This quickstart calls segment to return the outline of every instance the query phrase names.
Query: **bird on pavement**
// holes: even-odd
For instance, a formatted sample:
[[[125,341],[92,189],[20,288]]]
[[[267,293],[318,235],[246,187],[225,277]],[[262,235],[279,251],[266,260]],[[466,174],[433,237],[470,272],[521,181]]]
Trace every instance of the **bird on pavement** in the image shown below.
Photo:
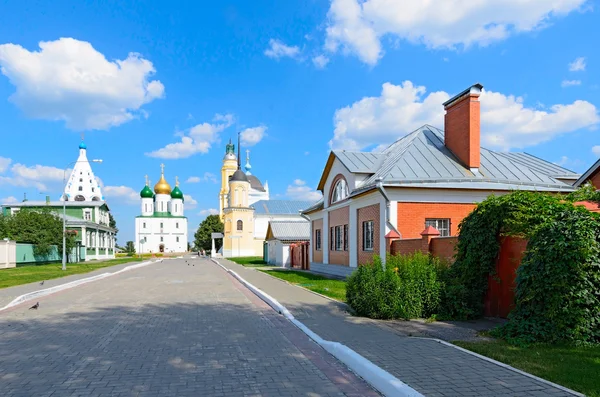
[[[44,285],[45,280],[44,282],[43,280],[40,284],[40,285]]]
[[[39,306],[39,302],[36,303],[36,304],[29,308],[30,311],[32,309],[37,310]]]

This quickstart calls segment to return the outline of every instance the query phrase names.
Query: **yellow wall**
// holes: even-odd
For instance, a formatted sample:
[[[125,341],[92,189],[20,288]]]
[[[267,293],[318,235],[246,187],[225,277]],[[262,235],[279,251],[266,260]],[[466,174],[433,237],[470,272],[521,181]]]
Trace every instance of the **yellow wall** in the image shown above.
[[[249,182],[237,181],[229,183],[229,190],[231,193],[230,202],[226,204],[223,215],[224,228],[223,251],[224,256],[228,257],[235,256],[256,256],[254,236],[254,209],[248,207],[248,202],[250,186]],[[237,230],[237,222],[242,220],[242,231]],[[262,247],[260,253],[262,254]]]
[[[221,187],[219,197],[219,204],[220,206],[219,211],[219,215],[222,221],[224,219],[223,214],[224,208],[228,207],[227,198],[229,190],[229,177],[236,171],[237,167],[237,161],[234,159],[224,159],[221,171]]]

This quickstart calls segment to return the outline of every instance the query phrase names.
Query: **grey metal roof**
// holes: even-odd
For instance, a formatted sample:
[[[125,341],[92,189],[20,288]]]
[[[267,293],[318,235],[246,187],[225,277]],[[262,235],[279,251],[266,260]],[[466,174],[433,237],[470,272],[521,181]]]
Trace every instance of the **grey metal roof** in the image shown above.
[[[336,156],[351,173],[375,173],[385,158],[384,153],[360,152],[355,152],[339,150],[335,150],[334,153]]]
[[[307,221],[269,221],[269,227],[274,239],[285,241],[308,241],[310,238],[310,223]]]
[[[242,181],[249,182],[248,178],[244,172],[239,169],[237,169],[229,179],[229,181]]]
[[[260,181],[256,176],[250,174],[246,174],[247,177],[252,189],[259,191],[264,192],[266,191],[264,187]]]
[[[479,171],[475,173],[460,163],[456,157],[444,144],[444,138],[443,131],[429,125],[425,125],[395,142],[383,151],[385,158],[378,170],[365,181],[363,187],[375,184],[380,178],[384,184],[392,184],[410,183],[415,186],[415,182],[431,184],[439,182],[450,182],[454,184],[461,183],[455,188],[471,188],[469,184],[464,184],[459,182],[470,182],[482,188],[480,182],[486,182],[496,184],[496,189],[505,190],[510,187],[517,186],[542,187],[546,190],[572,190],[571,186],[555,178],[559,175],[566,176],[571,175],[576,176],[574,172],[525,153],[503,153],[481,148],[481,162]],[[503,184],[507,186],[497,186]]]
[[[310,201],[298,201],[276,200],[260,200],[251,205],[255,210],[255,214],[262,214],[285,215],[297,215],[303,210],[311,206],[314,203]]]

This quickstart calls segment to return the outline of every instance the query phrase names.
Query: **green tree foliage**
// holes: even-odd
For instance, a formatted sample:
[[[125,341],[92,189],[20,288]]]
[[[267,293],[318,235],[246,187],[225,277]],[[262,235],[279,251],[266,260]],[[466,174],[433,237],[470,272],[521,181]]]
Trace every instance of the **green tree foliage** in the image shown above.
[[[116,222],[112,214],[109,211],[109,227],[115,229],[115,236],[117,235],[119,230],[116,225]]]
[[[437,276],[438,271],[441,267],[438,259],[422,253],[416,253],[409,255],[388,256],[385,267],[383,266],[379,257],[375,257],[373,263],[359,267],[347,280],[346,293],[347,302],[359,315],[379,319],[428,317],[437,312],[442,285]]]
[[[52,245],[58,246],[58,251],[62,256],[62,233],[63,221],[56,214],[48,209],[33,209],[24,208],[12,215],[0,215],[0,238],[8,238],[17,242],[34,244],[34,255],[42,257],[49,255],[52,251]],[[72,248],[75,247],[75,235],[71,233],[66,233],[66,244],[67,252],[71,252]]]
[[[587,201],[595,202],[600,204],[600,192],[596,191],[596,189],[591,183],[587,183],[587,184],[583,186],[574,192],[573,192],[566,196],[566,200],[570,202]]]
[[[208,215],[206,219],[202,221],[197,230],[194,236],[194,242],[195,248],[199,249],[203,249],[207,251],[211,250],[212,242],[211,233],[223,233],[224,229],[224,226],[220,219],[218,215]],[[215,242],[215,246],[218,251],[222,247],[222,239],[216,239]]]
[[[135,245],[133,241],[127,241],[124,249],[125,251],[128,255],[132,255],[136,253]]]
[[[600,218],[582,207],[564,206],[553,218],[537,228],[529,240],[526,255],[517,271],[515,307],[509,316],[509,322],[496,333],[512,342],[521,343],[548,342],[552,343],[568,341],[600,343]]]

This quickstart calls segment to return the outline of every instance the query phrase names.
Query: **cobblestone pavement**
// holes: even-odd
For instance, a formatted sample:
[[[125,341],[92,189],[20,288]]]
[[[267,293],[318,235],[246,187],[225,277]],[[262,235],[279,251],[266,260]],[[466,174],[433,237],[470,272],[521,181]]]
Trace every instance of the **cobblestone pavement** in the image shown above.
[[[28,310],[32,303],[20,305],[0,314],[0,396],[230,396],[377,396],[375,392],[336,360],[218,267],[205,259],[187,260],[180,259],[165,261],[39,299],[39,310]]]
[[[268,293],[283,305],[300,321],[324,339],[339,342],[346,345],[421,393],[428,397],[439,396],[573,396],[573,394],[443,344],[430,339],[409,338],[381,322],[352,316],[346,310],[346,305],[337,303],[269,276],[259,271],[241,266],[226,260],[219,259],[219,262],[235,271],[249,282]]]

